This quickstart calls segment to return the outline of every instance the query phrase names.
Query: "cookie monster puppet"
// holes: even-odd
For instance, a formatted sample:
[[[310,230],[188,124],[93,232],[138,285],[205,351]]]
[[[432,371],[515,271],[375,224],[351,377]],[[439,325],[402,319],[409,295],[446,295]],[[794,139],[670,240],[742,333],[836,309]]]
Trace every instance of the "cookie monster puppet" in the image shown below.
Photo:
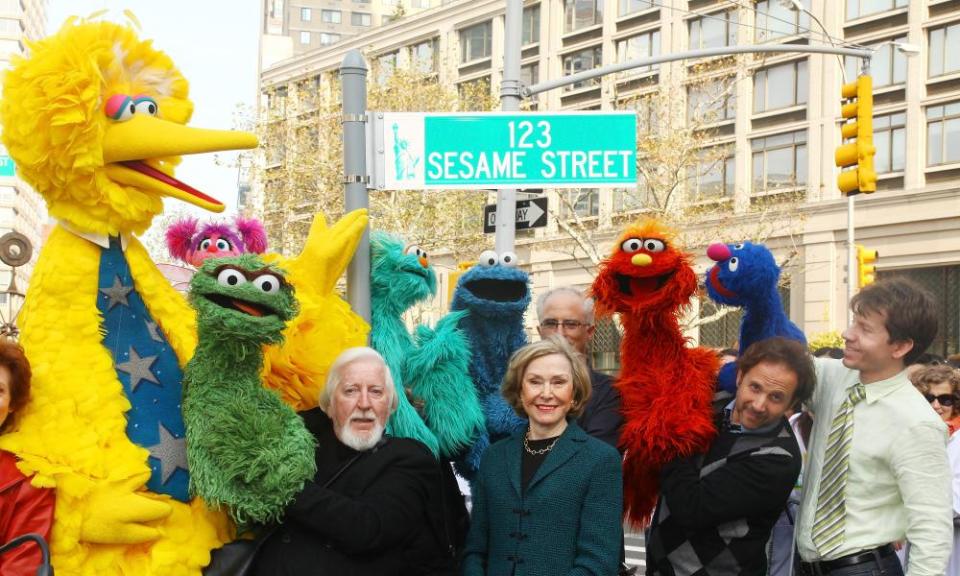
[[[460,277],[451,304],[452,312],[467,311],[467,315],[460,320],[459,325],[469,338],[472,355],[469,370],[485,416],[486,433],[480,436],[467,454],[457,461],[458,471],[466,478],[471,479],[479,467],[481,456],[489,444],[526,427],[527,421],[518,417],[500,393],[500,388],[509,360],[513,353],[528,343],[523,324],[524,313],[530,302],[529,275],[516,267],[518,258],[510,251],[499,255],[490,249],[481,253],[479,262]]]
[[[407,246],[398,238],[379,230],[371,233],[371,343],[383,356],[389,367],[398,391],[409,389],[415,398],[423,402],[422,418],[403,393],[398,394],[400,404],[387,425],[390,435],[418,439],[445,460],[455,457],[468,447],[484,432],[484,417],[469,372],[471,357],[467,338],[457,325],[467,312],[449,313],[433,329],[421,324],[416,329],[416,340],[409,332],[402,317],[408,309],[436,294],[436,277],[426,252],[414,244]]]
[[[776,336],[786,337],[806,344],[805,335],[789,318],[784,311],[778,288],[778,284],[781,270],[768,248],[761,244],[745,242],[733,244],[713,243],[707,249],[707,256],[716,262],[707,273],[705,282],[709,298],[722,305],[742,307],[744,313],[740,328],[739,353],[743,354],[752,343]],[[718,388],[727,392],[736,393],[737,365],[732,362],[722,366],[718,376]]]

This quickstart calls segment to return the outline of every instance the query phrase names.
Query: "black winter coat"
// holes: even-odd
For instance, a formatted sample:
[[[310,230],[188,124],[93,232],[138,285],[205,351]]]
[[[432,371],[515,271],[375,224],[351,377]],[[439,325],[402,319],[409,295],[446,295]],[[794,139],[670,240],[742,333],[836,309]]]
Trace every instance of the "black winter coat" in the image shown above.
[[[447,533],[455,530],[444,518],[445,480],[441,465],[425,446],[415,440],[385,437],[377,447],[362,453],[357,452],[339,442],[334,434],[331,420],[318,408],[300,414],[318,442],[316,457],[318,470],[313,482],[309,482],[288,508],[283,523],[264,544],[259,553],[255,572],[256,576],[390,576],[455,574],[457,561],[449,551]],[[352,461],[326,489],[322,486]],[[449,506],[462,506],[462,499]]]

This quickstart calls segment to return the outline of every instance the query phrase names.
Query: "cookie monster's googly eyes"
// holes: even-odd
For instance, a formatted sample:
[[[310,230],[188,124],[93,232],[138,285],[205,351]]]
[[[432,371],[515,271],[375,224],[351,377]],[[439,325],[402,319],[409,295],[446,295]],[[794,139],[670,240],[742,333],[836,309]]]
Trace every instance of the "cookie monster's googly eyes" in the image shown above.
[[[736,250],[740,250],[744,248],[746,244],[742,243],[738,243],[733,246],[733,248]]]
[[[105,114],[110,118],[117,121],[126,121],[131,119],[137,111],[136,104],[132,98],[126,95],[121,94],[117,94],[110,97],[107,101],[104,108]]]
[[[146,96],[137,96],[133,101],[135,105],[136,113],[145,114],[152,116],[157,116],[158,112],[158,106],[156,102],[153,98]]]
[[[629,238],[621,244],[621,250],[626,253],[633,253],[639,251],[643,246],[643,241],[638,238]]]
[[[646,239],[643,243],[643,248],[649,252],[656,253],[661,252],[665,250],[665,244],[662,240],[656,239]]]
[[[508,251],[499,256],[499,263],[504,266],[509,267],[515,267],[517,264],[517,258],[516,254],[510,251]]]
[[[731,257],[728,261],[728,268],[730,272],[734,272],[738,269],[739,263],[739,259],[736,257]]]
[[[225,268],[218,273],[217,280],[220,285],[231,287],[242,285],[247,282],[247,280],[243,273],[238,270],[231,268]]]
[[[280,290],[281,282],[277,277],[271,274],[262,274],[253,280],[253,284],[263,292],[269,294],[275,294]]]
[[[479,265],[487,267],[496,265],[499,259],[497,253],[492,250],[485,250],[480,254],[479,261]]]
[[[216,246],[218,250],[223,251],[228,251],[232,248],[228,240],[221,238],[216,241]]]

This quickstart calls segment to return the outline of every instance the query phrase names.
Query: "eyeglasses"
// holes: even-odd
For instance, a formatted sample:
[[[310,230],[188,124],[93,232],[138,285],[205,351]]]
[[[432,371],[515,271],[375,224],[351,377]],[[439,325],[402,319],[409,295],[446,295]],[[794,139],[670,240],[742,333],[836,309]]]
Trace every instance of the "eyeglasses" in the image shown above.
[[[561,321],[553,319],[549,319],[544,321],[540,324],[541,328],[548,330],[556,330],[561,326],[566,330],[576,330],[582,327],[590,326],[588,323],[575,320],[563,320]]]
[[[955,401],[955,397],[951,394],[943,394],[935,396],[927,393],[928,394],[924,394],[925,399],[931,404],[935,401],[939,402],[940,405],[946,407],[950,407],[954,405]]]

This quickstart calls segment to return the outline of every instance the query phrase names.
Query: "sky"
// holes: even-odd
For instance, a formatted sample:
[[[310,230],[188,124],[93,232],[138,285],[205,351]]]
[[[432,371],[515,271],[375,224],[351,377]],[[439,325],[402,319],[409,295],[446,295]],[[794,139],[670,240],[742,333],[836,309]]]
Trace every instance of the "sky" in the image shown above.
[[[102,10],[108,12],[99,18],[121,23],[128,23],[123,11],[130,10],[140,23],[140,37],[154,40],[154,46],[168,53],[190,83],[190,96],[194,104],[191,126],[215,129],[232,129],[238,104],[245,104],[251,111],[255,102],[257,89],[258,45],[260,18],[258,0],[49,0],[47,33],[55,33],[69,16],[88,16]],[[176,171],[177,178],[225,203],[229,214],[236,210],[237,168],[229,166],[235,158],[235,153],[187,155]],[[165,199],[167,210],[188,210],[202,217],[210,214],[176,200]],[[223,165],[217,165],[215,155]]]

